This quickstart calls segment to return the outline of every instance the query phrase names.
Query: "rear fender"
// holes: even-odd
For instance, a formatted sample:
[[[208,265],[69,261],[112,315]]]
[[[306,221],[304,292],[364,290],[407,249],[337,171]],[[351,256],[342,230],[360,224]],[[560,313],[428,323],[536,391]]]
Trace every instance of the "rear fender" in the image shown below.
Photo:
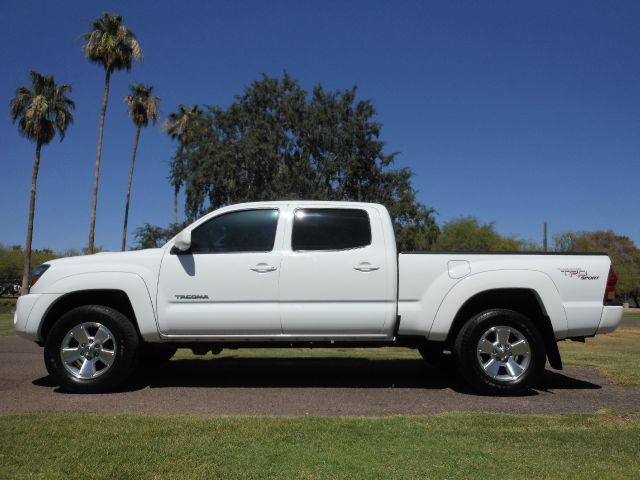
[[[432,341],[446,341],[455,317],[460,309],[470,298],[485,291],[501,289],[523,289],[533,291],[538,298],[544,314],[549,317],[556,338],[563,338],[568,331],[567,316],[558,291],[552,280],[545,273],[529,270],[503,270],[484,272],[467,276],[451,288],[441,303],[429,331],[428,339]]]

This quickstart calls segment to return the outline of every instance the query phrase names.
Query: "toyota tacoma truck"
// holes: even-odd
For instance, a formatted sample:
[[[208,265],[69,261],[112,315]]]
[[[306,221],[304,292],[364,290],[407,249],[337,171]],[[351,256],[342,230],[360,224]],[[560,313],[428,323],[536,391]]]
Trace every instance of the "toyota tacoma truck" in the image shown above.
[[[511,394],[534,386],[548,361],[552,368],[562,369],[557,340],[580,339],[615,330],[622,318],[624,308],[615,300],[616,275],[606,254],[573,254],[397,253],[391,218],[385,207],[376,204],[345,202],[287,201],[238,204],[219,209],[194,222],[160,248],[66,258],[50,261],[33,269],[31,292],[18,300],[14,321],[18,334],[43,346],[46,368],[66,390],[89,393],[113,389],[124,381],[140,362],[151,366],[168,360],[178,348],[191,348],[195,353],[218,352],[224,348],[263,347],[371,347],[398,346],[417,348],[427,361],[437,364],[444,357],[455,362],[463,378],[478,391],[490,394]]]

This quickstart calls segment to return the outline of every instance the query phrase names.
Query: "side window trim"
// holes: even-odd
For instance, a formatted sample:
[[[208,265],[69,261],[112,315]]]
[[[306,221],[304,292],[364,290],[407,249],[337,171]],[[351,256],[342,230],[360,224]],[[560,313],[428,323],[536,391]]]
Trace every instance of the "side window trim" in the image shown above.
[[[276,226],[273,238],[273,242],[269,250],[250,250],[228,251],[188,251],[193,255],[209,255],[232,254],[263,253],[272,253],[276,248],[276,243],[278,239],[278,233],[281,228],[281,221],[282,217],[280,208],[275,206],[265,206],[263,207],[254,207],[228,211],[212,217],[200,223],[191,230],[192,236],[194,231],[202,227],[210,222],[225,216],[241,212],[264,211],[272,211],[277,213],[276,222]]]
[[[290,241],[290,245],[291,251],[304,253],[307,252],[345,252],[373,247],[373,231],[370,212],[366,209],[354,207],[346,208],[339,208],[328,206],[298,206],[293,209],[292,215]],[[304,210],[320,210],[349,211],[357,211],[362,212],[366,215],[369,229],[369,243],[365,245],[360,245],[352,247],[324,249],[298,249],[294,248],[293,241],[295,231],[296,219],[296,212]]]

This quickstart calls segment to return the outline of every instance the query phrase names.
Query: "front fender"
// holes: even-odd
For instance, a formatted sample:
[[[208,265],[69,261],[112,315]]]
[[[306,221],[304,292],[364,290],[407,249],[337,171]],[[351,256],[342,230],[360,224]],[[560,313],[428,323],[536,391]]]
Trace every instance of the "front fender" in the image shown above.
[[[67,294],[83,291],[98,290],[115,290],[125,292],[132,306],[140,333],[145,341],[156,341],[160,340],[157,318],[149,291],[145,282],[140,276],[134,273],[106,271],[100,272],[83,273],[64,277],[50,285],[46,289],[46,294],[41,295],[29,314],[28,329],[38,331],[40,326],[33,325],[32,321],[40,323],[46,314],[57,300]]]
[[[477,273],[466,277],[452,287],[441,302],[429,332],[428,339],[435,341],[445,341],[457,313],[468,300],[478,294],[486,291],[500,289],[526,289],[534,292],[541,302],[542,309],[550,319],[557,339],[565,336],[568,330],[567,316],[559,293],[554,283],[549,276],[542,272],[530,270],[501,270]]]

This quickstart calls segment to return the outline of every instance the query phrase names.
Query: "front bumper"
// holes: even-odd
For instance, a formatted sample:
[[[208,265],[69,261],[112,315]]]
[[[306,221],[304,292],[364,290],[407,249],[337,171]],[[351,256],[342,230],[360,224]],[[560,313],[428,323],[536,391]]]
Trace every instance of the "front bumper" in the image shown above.
[[[41,341],[40,330],[41,324],[51,304],[61,295],[57,294],[29,294],[18,297],[14,319],[14,325],[17,335],[32,341]]]
[[[619,325],[622,320],[624,312],[624,309],[622,305],[607,305],[604,306],[600,322],[598,328],[597,333],[610,333],[614,331]]]

